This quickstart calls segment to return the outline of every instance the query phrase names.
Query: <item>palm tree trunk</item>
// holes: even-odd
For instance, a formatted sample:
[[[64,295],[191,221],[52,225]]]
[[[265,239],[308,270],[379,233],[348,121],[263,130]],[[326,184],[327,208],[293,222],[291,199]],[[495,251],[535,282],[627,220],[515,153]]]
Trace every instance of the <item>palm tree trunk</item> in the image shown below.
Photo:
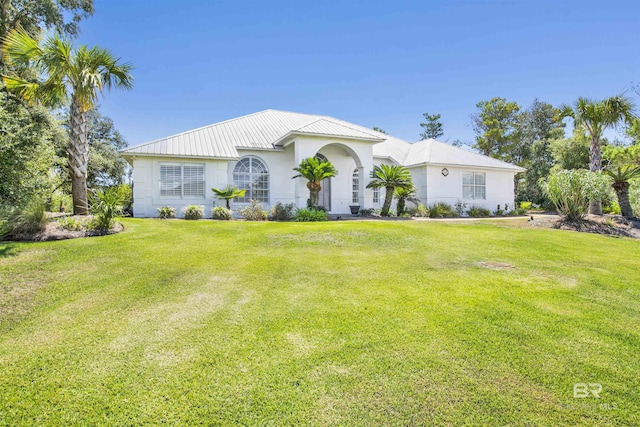
[[[69,163],[72,187],[73,211],[75,215],[88,215],[88,207],[87,186],[86,182],[88,161],[88,145],[87,112],[79,105],[75,97],[72,101],[70,111],[70,141],[68,149],[68,159]]]
[[[230,199],[226,199],[225,201],[226,203],[226,207],[229,211],[230,209]]]
[[[612,185],[616,193],[621,211],[622,217],[629,219],[634,217],[633,210],[630,203],[628,189],[629,191],[629,183],[625,181],[626,182],[616,182]]]
[[[397,201],[397,216],[401,216],[404,213],[406,202],[404,197],[399,197]]]
[[[600,143],[599,137],[595,136],[592,136],[591,141],[590,152],[589,156],[590,160],[590,172],[597,172],[601,171],[602,167],[602,159]],[[589,213],[593,215],[602,215],[602,203],[601,199],[590,200]]]
[[[313,208],[317,208],[318,207],[319,199],[319,190],[315,189],[310,189],[310,197],[311,205]]]
[[[385,217],[388,216],[392,201],[393,197],[393,194],[395,189],[392,187],[386,187],[385,201],[381,212],[381,216]]]

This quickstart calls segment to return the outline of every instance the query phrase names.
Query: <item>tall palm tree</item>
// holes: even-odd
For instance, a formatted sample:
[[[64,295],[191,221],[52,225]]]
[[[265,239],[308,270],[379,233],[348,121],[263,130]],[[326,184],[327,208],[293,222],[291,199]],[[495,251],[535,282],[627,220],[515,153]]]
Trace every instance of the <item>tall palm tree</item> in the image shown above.
[[[408,201],[417,204],[421,202],[417,196],[417,189],[412,183],[410,187],[399,187],[395,189],[394,195],[397,200],[397,215],[399,216],[403,214],[405,210],[406,202]]]
[[[322,185],[321,183],[324,179],[337,176],[338,172],[331,162],[322,160],[315,157],[312,157],[303,159],[298,167],[293,168],[293,170],[299,173],[291,178],[294,179],[302,177],[308,180],[307,187],[310,192],[310,202],[312,207],[317,208],[318,204],[319,193],[322,189]]]
[[[26,79],[18,75],[3,75],[2,79],[7,89],[31,102],[39,102],[49,107],[60,107],[70,100],[70,122],[69,126],[70,142],[67,152],[71,176],[74,214],[85,216],[88,212],[87,184],[88,142],[87,114],[95,105],[98,97],[104,90],[113,87],[128,89],[132,87],[133,79],[130,73],[132,66],[121,62],[107,50],[97,47],[89,48],[83,44],[74,50],[69,41],[62,39],[55,35],[43,41],[31,36],[20,27],[9,32],[2,42],[2,52],[5,62],[20,68],[30,68],[39,73],[39,78],[35,80]]]
[[[408,188],[413,186],[410,172],[406,167],[397,165],[387,165],[383,164],[379,166],[374,166],[373,175],[373,179],[366,187],[376,189],[384,187],[386,190],[385,199],[381,213],[381,216],[388,216],[395,190],[399,188]]]
[[[240,189],[233,185],[229,185],[221,189],[212,188],[212,190],[216,195],[217,198],[225,200],[226,204],[226,208],[230,210],[230,200],[234,199],[238,197],[244,197],[245,193],[246,193],[246,189]]]
[[[640,167],[628,164],[626,165],[606,168],[604,172],[614,180],[612,185],[616,194],[621,211],[622,216],[625,218],[634,218],[634,214],[629,199],[629,181],[634,178],[640,176]]]
[[[590,153],[590,171],[595,172],[602,170],[602,164],[601,141],[603,133],[607,128],[619,126],[622,122],[631,123],[635,117],[635,106],[632,100],[621,95],[612,97],[599,101],[581,97],[575,102],[573,106],[566,105],[560,106],[560,118],[571,117],[574,121],[574,126],[583,128],[589,135],[591,140]],[[602,215],[602,204],[600,199],[591,201],[589,210],[591,214]]]

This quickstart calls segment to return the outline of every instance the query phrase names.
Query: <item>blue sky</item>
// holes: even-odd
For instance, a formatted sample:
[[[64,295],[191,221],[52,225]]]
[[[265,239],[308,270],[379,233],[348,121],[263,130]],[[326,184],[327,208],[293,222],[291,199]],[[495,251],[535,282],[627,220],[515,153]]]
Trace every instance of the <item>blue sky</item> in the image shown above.
[[[640,1],[505,1],[297,1],[95,0],[95,15],[83,22],[79,43],[102,45],[134,65],[135,88],[131,92],[112,91],[101,101],[102,111],[112,118],[131,146],[136,144],[268,108],[329,115],[369,127],[379,126],[396,136],[411,141],[417,141],[423,112],[442,114],[446,140],[474,141],[469,117],[478,101],[500,96],[527,106],[537,97],[554,105],[574,101],[579,95],[601,98],[621,93],[640,80]]]

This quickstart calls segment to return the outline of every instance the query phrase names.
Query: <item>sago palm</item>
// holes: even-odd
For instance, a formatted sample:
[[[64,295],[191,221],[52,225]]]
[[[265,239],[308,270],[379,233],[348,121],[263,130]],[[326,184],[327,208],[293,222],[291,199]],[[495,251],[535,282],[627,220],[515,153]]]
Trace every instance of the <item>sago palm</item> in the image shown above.
[[[413,203],[417,205],[420,201],[417,195],[417,190],[413,184],[409,187],[399,187],[395,189],[394,195],[397,200],[397,215],[399,216],[403,214],[405,210],[406,202],[408,201]]]
[[[216,195],[217,198],[225,200],[226,204],[226,208],[230,210],[230,200],[240,197],[244,197],[245,193],[246,193],[246,189],[239,189],[237,186],[229,185],[221,189],[212,188],[212,190]]]
[[[322,182],[324,179],[337,176],[338,172],[331,162],[322,160],[315,157],[312,157],[303,159],[298,167],[293,168],[293,170],[299,173],[291,179],[301,178],[300,177],[304,178],[308,181],[306,185],[310,192],[310,201],[312,207],[317,208],[318,204],[319,193],[322,189]]]
[[[620,166],[610,167],[605,169],[605,173],[613,179],[612,185],[616,193],[622,216],[626,218],[633,218],[634,216],[629,197],[629,181],[634,178],[640,177],[640,167],[633,165],[624,165]]]
[[[383,164],[379,166],[374,166],[373,175],[373,179],[366,187],[377,189],[382,188],[386,188],[385,199],[381,213],[381,216],[388,216],[395,190],[399,188],[408,188],[413,186],[409,170],[405,167],[397,165],[389,165]]]
[[[132,87],[131,65],[122,63],[107,50],[97,47],[90,48],[82,45],[74,49],[69,41],[62,39],[55,35],[43,41],[31,36],[20,27],[9,32],[2,42],[2,52],[4,61],[15,69],[26,68],[35,70],[39,77],[34,80],[26,79],[19,75],[3,75],[2,79],[7,89],[30,102],[38,102],[49,107],[60,107],[70,101],[70,121],[69,125],[70,143],[67,151],[72,183],[73,208],[75,214],[84,215],[88,213],[87,187],[86,183],[88,159],[88,137],[87,114],[95,105],[99,95],[106,89],[113,87],[128,89]]]
[[[629,98],[622,96],[615,96],[599,101],[581,97],[575,102],[573,106],[566,105],[560,106],[560,118],[570,117],[573,118],[575,127],[583,128],[591,138],[590,153],[590,172],[596,172],[602,170],[601,140],[604,132],[607,128],[619,126],[622,122],[631,123],[635,117],[635,105]],[[602,204],[600,199],[594,200],[590,203],[590,214],[602,215]]]

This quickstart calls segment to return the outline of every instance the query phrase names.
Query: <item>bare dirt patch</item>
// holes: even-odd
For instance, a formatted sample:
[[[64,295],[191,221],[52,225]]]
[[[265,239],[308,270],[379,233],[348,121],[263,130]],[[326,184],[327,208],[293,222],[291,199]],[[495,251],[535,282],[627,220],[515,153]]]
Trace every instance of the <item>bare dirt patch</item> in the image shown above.
[[[622,237],[640,238],[640,220],[632,220],[626,219],[619,215],[609,215],[597,216],[591,215],[583,221],[567,221],[555,215],[538,215],[533,217],[528,222],[529,226],[538,227],[567,230]]]
[[[490,261],[484,261],[479,263],[480,266],[486,268],[496,270],[508,270],[515,269],[515,266],[507,263]]]

